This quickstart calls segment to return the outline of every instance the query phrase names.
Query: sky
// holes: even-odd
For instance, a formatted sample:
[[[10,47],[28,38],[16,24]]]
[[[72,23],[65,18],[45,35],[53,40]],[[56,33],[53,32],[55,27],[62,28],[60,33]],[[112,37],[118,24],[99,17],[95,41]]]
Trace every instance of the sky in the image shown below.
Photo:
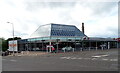
[[[60,24],[73,25],[77,26],[81,31],[82,22],[84,22],[85,28],[85,34],[89,37],[100,37],[107,38],[109,37],[114,38],[118,37],[118,0],[97,0],[99,1],[91,0],[92,1],[88,0],[71,0],[69,1],[65,0],[59,1],[61,0],[54,1],[56,0],[0,0],[0,37],[8,38],[12,38],[12,23],[14,26],[14,33],[15,37],[20,37],[24,39],[25,38],[29,38],[32,33],[41,25],[52,23]],[[9,22],[11,23],[6,23]]]

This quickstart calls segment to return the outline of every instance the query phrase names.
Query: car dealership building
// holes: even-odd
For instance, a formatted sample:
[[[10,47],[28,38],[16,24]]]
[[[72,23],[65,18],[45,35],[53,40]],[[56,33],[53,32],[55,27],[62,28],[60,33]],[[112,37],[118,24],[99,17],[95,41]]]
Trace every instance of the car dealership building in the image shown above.
[[[119,43],[117,38],[102,38],[94,37],[90,37],[84,34],[84,23],[82,23],[82,31],[79,30],[76,26],[72,25],[57,24],[51,23],[52,24],[48,24],[40,26],[30,37],[31,38],[25,39],[17,40],[17,43],[18,51],[44,51],[51,52],[51,48],[54,47],[56,51],[56,52],[65,51],[77,51],[81,50],[79,51],[86,50],[94,50],[103,49],[101,50],[107,49],[116,48],[120,47],[120,43]]]

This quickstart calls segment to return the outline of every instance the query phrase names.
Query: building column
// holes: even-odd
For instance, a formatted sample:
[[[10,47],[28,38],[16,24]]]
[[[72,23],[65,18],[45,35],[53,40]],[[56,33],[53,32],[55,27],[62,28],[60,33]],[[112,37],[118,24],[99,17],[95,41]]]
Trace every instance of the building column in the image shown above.
[[[49,47],[49,51],[52,52],[51,47]],[[50,40],[49,45],[51,45],[51,41]]]
[[[108,49],[110,49],[110,42],[108,42]]]
[[[118,42],[118,48],[120,48],[120,42],[118,40],[117,44]]]
[[[42,52],[43,50],[43,40],[42,42]]]
[[[42,42],[42,52],[44,49],[44,41],[46,40],[41,40]]]
[[[91,49],[91,41],[89,41],[89,52]]]
[[[117,40],[117,48],[119,48],[119,44]]]
[[[74,47],[73,52],[75,51],[76,47],[76,39],[75,42],[75,49]]]
[[[82,41],[82,45],[81,52],[83,50],[84,46],[84,41]]]
[[[60,43],[57,43],[57,53],[58,51],[58,44]]]
[[[35,52],[36,50],[36,45],[37,47],[36,39],[35,41]]]
[[[48,47],[46,47],[46,52],[48,52]]]
[[[97,49],[97,40],[96,42],[96,51]]]
[[[33,46],[35,52],[36,50],[36,40],[34,40],[33,45],[34,43],[34,48]]]
[[[101,48],[103,51],[103,42],[102,40]]]
[[[59,46],[58,46],[60,39],[56,39],[57,49],[57,53],[58,51]]]
[[[73,53],[75,51],[76,47],[76,39],[75,42],[75,48],[73,48]]]
[[[118,40],[116,43],[116,48],[118,48]]]
[[[30,39],[30,51],[32,51],[32,39]]]

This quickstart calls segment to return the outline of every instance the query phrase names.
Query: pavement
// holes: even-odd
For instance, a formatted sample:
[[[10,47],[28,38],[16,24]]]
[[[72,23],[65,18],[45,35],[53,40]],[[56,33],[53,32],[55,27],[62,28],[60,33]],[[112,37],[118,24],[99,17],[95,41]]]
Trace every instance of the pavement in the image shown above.
[[[14,55],[13,54],[12,52],[10,55],[7,56],[38,56],[40,55],[40,56],[45,54],[49,54],[46,52],[34,51],[24,51],[23,53],[23,51],[20,53],[14,53]]]
[[[5,71],[118,71],[118,49],[110,49],[108,50],[102,50],[82,51],[73,52],[59,53],[47,53],[39,52],[42,54],[34,55],[29,55],[13,56],[6,56],[2,57],[2,70]]]

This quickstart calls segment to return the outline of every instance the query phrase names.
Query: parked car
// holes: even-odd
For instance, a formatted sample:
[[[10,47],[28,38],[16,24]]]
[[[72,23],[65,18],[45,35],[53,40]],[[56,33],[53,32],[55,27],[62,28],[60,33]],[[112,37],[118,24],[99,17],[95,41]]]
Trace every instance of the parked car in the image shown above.
[[[9,55],[9,51],[4,51],[6,52],[2,52],[2,56],[5,56]]]
[[[64,50],[69,51],[75,49],[71,47],[71,46],[69,47],[64,47],[62,48],[63,52]]]

